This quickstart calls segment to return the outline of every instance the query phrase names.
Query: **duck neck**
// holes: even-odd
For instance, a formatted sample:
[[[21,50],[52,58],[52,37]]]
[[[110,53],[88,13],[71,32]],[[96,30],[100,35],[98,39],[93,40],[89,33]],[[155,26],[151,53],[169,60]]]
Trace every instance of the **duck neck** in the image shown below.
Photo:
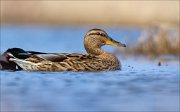
[[[99,43],[101,42],[98,42],[98,40],[94,40],[94,39],[92,36],[91,39],[85,38],[84,42],[84,46],[88,54],[94,55],[100,57],[102,59],[104,59],[110,61],[114,63],[118,63],[118,60],[114,55],[107,52],[101,49],[101,47],[104,45]]]
[[[84,46],[88,54],[94,55],[98,56],[96,55],[100,55],[104,53],[105,53],[105,51],[101,49],[101,46],[95,45],[85,44]]]
[[[92,37],[89,36],[87,37],[85,37],[84,42],[84,46],[88,54],[94,55],[98,56],[96,55],[100,55],[106,52],[102,50],[101,47],[102,46],[104,45],[100,43],[102,42],[98,42],[100,41],[95,38],[96,37],[90,36]]]

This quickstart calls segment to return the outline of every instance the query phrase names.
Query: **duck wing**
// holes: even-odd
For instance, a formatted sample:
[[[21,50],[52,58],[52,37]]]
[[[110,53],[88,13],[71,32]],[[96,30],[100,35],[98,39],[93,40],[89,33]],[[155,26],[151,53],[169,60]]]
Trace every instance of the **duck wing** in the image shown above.
[[[65,54],[62,54],[52,53],[49,53],[45,54],[35,54],[30,58],[42,58],[42,59],[54,62],[60,62],[68,58],[67,57]]]
[[[96,57],[88,54],[79,54],[75,53],[71,54],[65,53],[48,53],[44,54],[46,53],[40,54],[41,53],[37,54],[33,54],[30,58],[39,58],[50,61],[55,62],[63,62],[65,60],[74,60],[78,61],[83,60],[87,60],[88,59],[89,60],[94,58]]]
[[[36,59],[39,58],[50,61],[55,62],[61,62],[66,59],[82,60],[83,59],[93,59],[91,58],[96,57],[91,55],[86,54],[82,54],[72,53],[73,54],[65,53],[48,53],[44,52],[30,51],[24,51],[26,52],[22,52],[18,53],[18,57],[14,56],[17,58],[21,59],[36,58]]]
[[[43,52],[31,51],[27,51],[24,53],[19,53],[18,55],[21,57],[28,57],[24,59],[32,58],[36,58],[36,59],[40,58],[50,61],[55,62],[59,62],[67,58],[66,57],[65,54],[67,53],[49,53]]]

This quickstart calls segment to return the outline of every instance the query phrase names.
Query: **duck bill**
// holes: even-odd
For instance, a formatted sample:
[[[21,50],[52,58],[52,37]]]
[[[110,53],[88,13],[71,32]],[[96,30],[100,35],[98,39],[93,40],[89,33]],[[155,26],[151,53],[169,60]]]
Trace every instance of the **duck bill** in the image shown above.
[[[126,45],[121,43],[114,40],[110,41],[112,40],[107,40],[109,41],[106,41],[107,46],[108,45],[120,47],[126,47]]]

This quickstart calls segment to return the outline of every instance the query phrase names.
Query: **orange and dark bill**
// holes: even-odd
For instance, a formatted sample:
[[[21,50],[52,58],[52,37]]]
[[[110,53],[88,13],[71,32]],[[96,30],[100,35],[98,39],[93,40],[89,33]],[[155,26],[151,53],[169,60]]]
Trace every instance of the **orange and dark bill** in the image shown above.
[[[106,43],[108,45],[121,47],[126,47],[126,45],[116,41],[109,37],[110,39],[107,40]]]

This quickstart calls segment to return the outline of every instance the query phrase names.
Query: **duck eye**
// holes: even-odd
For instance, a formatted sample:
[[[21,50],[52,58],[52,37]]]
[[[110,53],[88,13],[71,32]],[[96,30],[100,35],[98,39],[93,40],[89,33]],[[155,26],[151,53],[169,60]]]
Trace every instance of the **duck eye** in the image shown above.
[[[106,37],[106,35],[105,34],[101,34],[101,36]]]
[[[98,35],[105,37],[106,37],[106,35],[102,33],[98,33]]]
[[[100,35],[100,33],[98,32],[95,34]]]

